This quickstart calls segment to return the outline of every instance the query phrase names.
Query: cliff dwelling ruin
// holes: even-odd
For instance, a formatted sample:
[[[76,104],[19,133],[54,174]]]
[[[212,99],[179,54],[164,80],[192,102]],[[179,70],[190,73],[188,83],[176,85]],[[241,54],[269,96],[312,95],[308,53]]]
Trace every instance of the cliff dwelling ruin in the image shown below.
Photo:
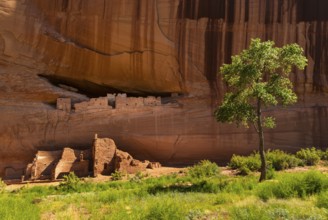
[[[86,177],[91,176],[96,177],[99,175],[109,175],[116,171],[129,174],[134,174],[141,171],[144,171],[148,168],[153,169],[161,166],[158,162],[140,161],[135,159],[129,154],[118,149],[117,148],[113,140],[108,138],[99,138],[95,135],[93,146],[88,149],[83,150],[66,147],[62,150],[52,151],[38,151],[35,156],[32,162],[28,164],[26,168],[21,172],[21,176],[17,173],[7,171],[7,175],[4,179],[8,181],[12,181],[20,179],[21,182],[46,181],[54,181],[62,179],[66,175],[73,171],[78,177]]]
[[[161,97],[148,96],[147,98],[141,97],[127,97],[127,94],[123,93],[124,94],[107,94],[107,97],[91,98],[90,100],[74,104],[74,112],[80,112],[90,110],[123,109],[132,109],[146,107],[160,106],[162,105],[161,101]],[[69,98],[57,98],[57,109],[62,110],[67,112],[71,112],[72,108],[71,99]]]

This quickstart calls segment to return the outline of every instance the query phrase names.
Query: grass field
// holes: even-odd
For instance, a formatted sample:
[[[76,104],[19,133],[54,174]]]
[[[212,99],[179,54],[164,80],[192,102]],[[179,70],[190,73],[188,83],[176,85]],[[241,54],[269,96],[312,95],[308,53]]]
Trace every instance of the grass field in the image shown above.
[[[259,183],[257,173],[246,176],[232,176],[220,174],[220,170],[215,165],[208,162],[193,167],[184,173],[175,173],[165,176],[154,178],[139,174],[126,180],[110,181],[95,184],[90,178],[83,181],[73,178],[69,179],[59,186],[27,186],[11,192],[5,191],[0,194],[0,219],[121,219],[165,219],[169,220],[180,219],[229,219],[248,220],[275,219],[279,220],[286,219],[328,219],[328,174],[314,170],[292,173],[284,171],[277,172],[273,179]]]

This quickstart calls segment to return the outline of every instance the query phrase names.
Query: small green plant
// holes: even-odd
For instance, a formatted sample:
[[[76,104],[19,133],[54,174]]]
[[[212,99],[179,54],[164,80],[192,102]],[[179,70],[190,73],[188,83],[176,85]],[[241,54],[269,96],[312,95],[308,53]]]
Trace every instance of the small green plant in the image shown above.
[[[293,168],[299,166],[303,164],[301,159],[297,158],[293,155],[287,153],[280,150],[269,150],[266,152],[266,156],[268,161],[272,166],[273,169],[277,171]]]
[[[185,215],[179,205],[171,203],[163,202],[159,203],[157,203],[152,205],[149,210],[148,214],[146,215],[145,219],[150,220],[175,220],[184,219],[185,217]]]
[[[70,172],[69,174],[64,176],[64,181],[60,183],[59,188],[64,190],[65,191],[78,191],[79,185],[80,185],[80,181],[79,177],[76,176],[74,172]]]
[[[317,165],[319,163],[320,159],[320,154],[322,153],[315,148],[314,147],[310,148],[302,149],[296,153],[296,157],[304,161],[305,164],[310,166]]]
[[[318,171],[309,171],[304,175],[302,179],[305,186],[305,190],[307,195],[317,194],[321,192],[328,187],[328,178]]]
[[[2,179],[0,177],[0,193],[3,193],[5,191],[6,185]]]
[[[285,220],[289,219],[289,211],[287,209],[281,208],[276,208],[268,213],[271,218],[274,219],[278,219],[280,220],[287,219]]]
[[[113,182],[114,181],[122,180],[124,176],[124,175],[121,171],[117,170],[115,172],[111,174]]]
[[[142,173],[143,172],[138,171],[140,172],[137,172],[130,180],[130,182],[133,182],[140,183],[142,180],[143,179],[146,177],[147,177],[147,175]]]
[[[190,176],[194,178],[211,177],[216,176],[218,175],[220,170],[216,163],[211,162],[207,160],[202,160],[204,161],[201,161],[197,164],[190,168],[189,168],[188,172],[189,176]]]
[[[201,210],[197,209],[195,210],[191,210],[187,213],[186,220],[193,220],[206,219],[204,218],[204,214]]]
[[[270,198],[286,199],[294,197],[304,198],[306,196],[314,195],[319,194],[328,188],[328,178],[323,174],[317,171],[311,171],[299,174],[287,175],[280,176],[276,181],[263,183],[259,186],[258,191],[258,195],[262,200],[266,201]]]
[[[326,161],[328,161],[328,149],[324,150],[326,151],[321,151],[320,149],[320,154],[321,160]]]
[[[269,165],[269,167],[267,169],[267,179],[274,179],[276,175],[275,169],[271,166],[273,165]]]
[[[260,157],[258,153],[253,153],[249,156],[243,156],[233,155],[228,165],[230,168],[238,170],[238,174],[241,175],[248,175],[252,172],[257,171],[259,171],[261,164]]]
[[[317,197],[317,199],[316,203],[317,207],[322,208],[328,209],[328,191],[326,191],[322,193]]]

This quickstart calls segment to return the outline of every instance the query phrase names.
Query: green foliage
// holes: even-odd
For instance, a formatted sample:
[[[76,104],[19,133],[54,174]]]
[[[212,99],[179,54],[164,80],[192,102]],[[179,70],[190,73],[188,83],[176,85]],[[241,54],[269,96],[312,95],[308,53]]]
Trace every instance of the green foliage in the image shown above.
[[[147,175],[142,173],[143,172],[137,172],[130,180],[130,182],[141,183],[143,178],[147,177]]]
[[[164,201],[160,203],[157,203],[151,206],[148,213],[145,218],[145,219],[152,220],[177,220],[184,219],[185,217],[185,215],[183,211],[181,210],[180,205],[172,203],[164,202]]]
[[[322,193],[317,197],[317,199],[316,203],[317,207],[322,208],[328,209],[328,191],[326,191]]]
[[[258,182],[255,177],[249,176],[247,177],[239,177],[231,180],[225,184],[224,188],[223,188],[220,190],[228,193],[243,194],[243,193],[251,191],[257,186]]]
[[[229,163],[228,164],[229,167],[233,169],[237,169],[238,170],[240,175],[247,175],[251,173],[252,172],[257,171],[260,169],[261,165],[260,157],[258,153],[254,153],[249,156],[243,156],[233,155]]]
[[[328,149],[324,150],[326,151],[320,151],[320,154],[321,160],[326,161],[328,161]]]
[[[191,182],[181,182],[170,184],[164,184],[160,183],[156,184],[153,186],[148,188],[148,193],[156,195],[157,194],[162,193],[177,192],[184,193],[193,192],[212,193],[216,193],[218,192],[226,186],[226,182],[222,181],[207,179],[203,179],[205,180],[195,180]]]
[[[124,176],[124,174],[120,171],[116,170],[115,172],[111,174],[112,180],[115,181],[122,180]]]
[[[0,193],[6,192],[5,191],[6,185],[0,177]]]
[[[307,59],[304,57],[302,48],[296,44],[291,44],[283,46],[282,48],[276,47],[273,41],[269,41],[263,42],[259,39],[252,39],[249,48],[241,52],[241,54],[232,57],[232,63],[223,65],[220,69],[224,80],[228,84],[230,91],[225,94],[223,104],[216,109],[215,113],[216,119],[220,122],[235,122],[247,126],[257,120],[257,108],[256,104],[258,100],[266,106],[281,104],[286,105],[295,103],[297,100],[297,95],[292,91],[293,86],[288,77],[294,65],[301,70],[307,65]],[[274,117],[267,117],[263,122],[262,126],[271,128],[275,126]]]
[[[304,69],[307,64],[307,59],[303,54],[303,50],[298,44],[292,44],[286,45],[280,48],[275,46],[274,41],[269,41],[263,42],[259,39],[252,39],[249,48],[243,51],[238,55],[232,57],[232,63],[223,65],[220,70],[223,76],[223,80],[228,84],[228,92],[225,94],[223,102],[215,111],[215,117],[218,122],[229,123],[234,123],[241,124],[247,127],[251,124],[254,125],[259,137],[259,149],[261,156],[261,162],[265,164],[263,128],[275,128],[275,119],[271,116],[266,115],[262,117],[262,108],[269,106],[275,106],[279,104],[286,105],[297,103],[297,96],[293,89],[293,85],[289,78],[289,74],[294,66],[300,69]],[[260,182],[266,178],[266,169],[262,165]],[[243,167],[241,171],[245,174],[249,173],[250,167]]]
[[[70,172],[69,174],[64,176],[64,181],[60,183],[59,188],[60,189],[64,191],[78,191],[80,183],[80,181],[79,177],[76,176],[74,172]]]
[[[198,178],[209,177],[215,176],[219,174],[220,170],[216,163],[211,162],[207,160],[202,160],[204,161],[201,161],[197,164],[190,168],[189,167],[188,174],[188,175],[194,178]]]
[[[318,194],[322,192],[328,188],[328,177],[321,173],[317,171],[309,171],[309,172],[298,174],[289,175],[285,175],[281,177],[276,181],[262,183],[258,189],[258,195],[262,200],[266,201],[271,198],[288,199],[288,198],[297,197],[303,198],[310,195]]]
[[[318,164],[320,160],[321,155],[321,151],[320,150],[316,150],[316,148],[312,147],[314,148],[310,148],[302,149],[296,153],[296,157],[302,160],[307,165],[312,166]]]
[[[277,176],[276,175],[275,169],[271,166],[269,166],[267,170],[267,178],[268,180],[273,179]]]
[[[197,209],[198,210],[190,210],[187,215],[185,219],[188,220],[193,220],[206,219],[204,214],[201,210]]]
[[[40,211],[38,207],[34,204],[33,204],[31,200],[25,197],[20,197],[12,195],[6,195],[0,197],[0,219],[7,220],[25,219],[32,220],[36,220],[40,219]]]
[[[84,182],[79,183],[77,189],[78,193],[70,193],[63,190],[56,190],[52,187],[37,186],[32,188],[28,187],[9,193],[0,194],[0,219],[41,219],[45,218],[60,219],[165,219],[241,219],[327,219],[326,201],[327,181],[327,175],[314,171],[303,173],[276,173],[277,177],[273,180],[262,183],[258,183],[256,176],[248,176],[244,177],[224,175],[198,178],[194,178],[188,175],[171,175],[155,178],[151,177],[145,178],[140,182],[128,181],[109,181],[100,183]],[[268,198],[263,203],[260,198]]]
[[[293,168],[298,166],[302,166],[304,164],[303,160],[299,159],[294,155],[289,154],[280,150],[269,150],[266,152],[266,156],[268,163],[267,169],[270,173],[272,179],[275,171],[273,170],[278,171]],[[243,156],[233,155],[228,165],[232,169],[238,170],[240,175],[248,175],[252,172],[260,170],[261,164],[259,153],[253,153],[248,156]],[[268,175],[268,179],[270,179],[269,177]]]
[[[268,161],[272,166],[273,169],[277,171],[293,168],[298,166],[302,165],[302,160],[301,160],[297,158],[293,155],[287,153],[280,150],[268,150],[266,153],[266,157]]]
[[[264,214],[263,210],[259,207],[255,205],[251,205],[247,206],[239,207],[234,207],[231,211],[232,219],[245,220],[269,220],[268,216],[264,215],[262,214]]]

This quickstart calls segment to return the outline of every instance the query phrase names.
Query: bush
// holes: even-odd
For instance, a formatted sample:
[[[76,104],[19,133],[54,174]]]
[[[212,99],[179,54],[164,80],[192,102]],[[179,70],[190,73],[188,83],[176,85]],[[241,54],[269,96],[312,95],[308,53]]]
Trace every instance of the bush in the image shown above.
[[[309,195],[318,194],[328,188],[328,178],[323,174],[319,172],[315,171],[311,171],[304,173],[300,174],[286,175],[281,176],[278,181],[274,181],[261,183],[258,191],[258,195],[262,200],[266,201],[270,198],[274,198],[285,199],[294,197],[298,197],[302,198]]]
[[[229,163],[228,162],[228,166],[232,169],[238,170],[240,175],[247,175],[254,171],[259,171],[261,164],[260,157],[258,153],[254,153],[249,156],[246,157],[244,156],[233,155]]]
[[[6,185],[0,177],[0,193],[3,193],[5,191]]]
[[[147,174],[143,174],[142,172],[137,172],[130,180],[130,182],[141,183],[143,178],[147,177]]]
[[[310,171],[306,173],[302,179],[305,186],[305,190],[307,195],[317,194],[321,192],[328,187],[328,181],[327,177],[318,171]]]
[[[111,174],[113,182],[114,181],[122,180],[124,175],[123,174],[121,171],[116,170],[115,172]]]
[[[280,150],[268,150],[266,154],[267,161],[271,164],[273,169],[277,171],[293,168],[298,166],[302,165],[302,160],[294,156]]]
[[[197,209],[195,210],[190,210],[187,215],[185,219],[188,220],[195,220],[204,219],[206,218],[204,213],[201,210]]]
[[[320,149],[320,156],[321,160],[328,161],[328,149],[325,150],[327,151],[321,151]]]
[[[267,176],[266,176],[268,180],[273,179],[274,179],[276,175],[275,170],[272,166],[273,165],[269,165],[267,169]]]
[[[319,163],[321,154],[320,150],[317,150],[317,149],[313,147],[314,148],[310,148],[302,149],[296,153],[296,157],[302,160],[307,165],[311,166],[315,165]]]
[[[328,209],[328,191],[321,193],[318,197],[316,203],[317,207],[321,208],[325,208]]]
[[[64,181],[60,183],[59,188],[64,190],[65,191],[78,191],[80,183],[80,181],[79,177],[76,176],[74,172],[70,172],[69,174],[64,176]]]
[[[224,192],[237,194],[241,194],[247,191],[250,191],[254,189],[258,183],[258,178],[253,176],[249,176],[251,177],[237,177],[229,180],[231,181],[227,182],[225,186],[221,191],[223,190]]]
[[[216,163],[211,162],[207,160],[202,160],[204,161],[201,161],[197,164],[190,168],[189,167],[188,174],[188,175],[194,178],[212,177],[218,175],[220,170]]]

